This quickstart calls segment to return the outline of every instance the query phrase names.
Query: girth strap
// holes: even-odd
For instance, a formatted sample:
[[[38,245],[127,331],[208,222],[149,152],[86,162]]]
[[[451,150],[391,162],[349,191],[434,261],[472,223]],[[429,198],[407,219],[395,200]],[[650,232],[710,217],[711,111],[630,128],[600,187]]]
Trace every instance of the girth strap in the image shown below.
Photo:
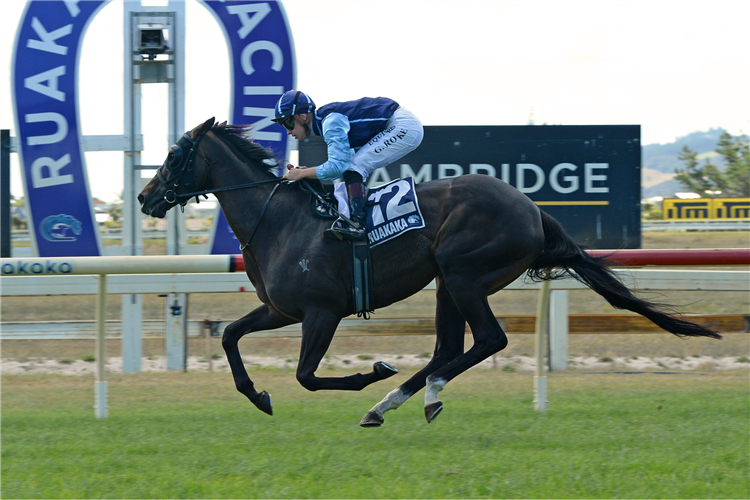
[[[374,284],[370,252],[369,244],[366,242],[359,242],[351,241],[352,263],[352,290],[354,302],[354,312],[357,316],[366,319],[370,319],[370,313],[374,312]]]
[[[248,245],[249,245],[253,238],[256,233],[259,226],[262,218],[274,194],[281,184],[276,184],[270,193],[261,211],[255,226],[248,240],[245,244],[240,246],[240,251],[243,252]]]

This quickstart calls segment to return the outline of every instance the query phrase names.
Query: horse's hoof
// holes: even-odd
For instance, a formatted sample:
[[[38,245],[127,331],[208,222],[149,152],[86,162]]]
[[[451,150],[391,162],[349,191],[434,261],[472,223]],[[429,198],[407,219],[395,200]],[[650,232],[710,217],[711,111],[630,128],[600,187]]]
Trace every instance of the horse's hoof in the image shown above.
[[[382,380],[390,377],[400,372],[396,368],[389,364],[383,361],[378,361],[374,363],[373,368],[374,372],[379,376],[381,380]]]
[[[384,417],[375,410],[370,410],[362,419],[360,423],[360,427],[380,427],[384,422]]]
[[[263,390],[259,395],[257,402],[255,402],[257,408],[269,415],[273,415],[272,402],[270,394]]]
[[[439,400],[426,406],[425,407],[425,414],[427,422],[430,423],[435,420],[438,415],[443,409],[443,402]]]

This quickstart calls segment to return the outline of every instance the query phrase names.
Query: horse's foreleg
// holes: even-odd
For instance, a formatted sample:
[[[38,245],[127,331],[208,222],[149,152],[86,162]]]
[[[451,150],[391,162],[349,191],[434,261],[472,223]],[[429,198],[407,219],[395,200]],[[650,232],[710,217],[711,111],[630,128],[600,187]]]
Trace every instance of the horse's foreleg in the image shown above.
[[[358,374],[342,377],[316,377],[314,374],[328,349],[341,318],[334,314],[321,309],[312,308],[305,311],[305,315],[302,324],[302,334],[301,351],[296,376],[301,385],[310,391],[325,390],[360,390],[374,382],[387,378],[399,372],[390,365],[381,361],[376,362],[373,366],[373,371],[366,374]]]
[[[437,298],[435,323],[436,331],[436,344],[432,359],[428,364],[400,386],[389,393],[364,416],[359,425],[365,427],[378,427],[384,423],[384,413],[398,408],[415,393],[425,387],[427,377],[435,371],[447,364],[463,353],[464,345],[466,321],[457,308],[439,275],[436,280],[437,284],[436,298]]]
[[[253,331],[269,330],[279,328],[294,323],[294,321],[282,315],[272,308],[266,305],[262,305],[250,313],[226,327],[222,339],[222,344],[228,360],[237,390],[246,396],[257,408],[272,416],[272,404],[270,395],[265,391],[257,392],[246,370],[238,348],[238,342],[241,337]]]

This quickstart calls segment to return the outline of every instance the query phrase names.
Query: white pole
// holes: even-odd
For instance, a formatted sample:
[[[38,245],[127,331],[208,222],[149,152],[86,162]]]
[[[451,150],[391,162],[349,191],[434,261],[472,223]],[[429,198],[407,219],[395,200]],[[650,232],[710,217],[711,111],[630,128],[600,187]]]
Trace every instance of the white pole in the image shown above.
[[[97,369],[95,385],[95,417],[100,419],[107,418],[108,414],[107,389],[107,383],[105,379],[106,355],[105,343],[106,341],[105,329],[106,325],[106,274],[100,274],[98,281],[98,291],[96,313],[97,330],[96,345],[96,353]]]
[[[567,370],[569,326],[568,305],[568,290],[554,290],[550,292],[549,313],[549,345],[548,352],[549,356],[548,365],[550,371]]]
[[[549,326],[549,313],[550,281],[544,281],[540,289],[537,307],[537,312],[535,336],[535,346],[536,368],[534,379],[534,400],[535,410],[539,412],[546,412],[547,403],[546,378],[544,374],[544,355],[545,339]]]
[[[142,136],[142,86],[139,82],[140,78],[140,68],[134,60],[134,50],[137,45],[137,19],[132,16],[142,10],[141,1],[122,1],[123,13],[123,127],[125,134],[131,137],[130,145],[124,153],[123,178],[123,200],[122,255],[139,256],[143,254],[143,243],[141,223],[142,217],[137,197],[142,188],[141,171],[135,167],[142,163],[142,145],[137,144],[137,139]],[[141,371],[142,340],[143,296],[139,294],[122,294],[121,299],[121,310],[122,328],[121,347],[124,373]]]

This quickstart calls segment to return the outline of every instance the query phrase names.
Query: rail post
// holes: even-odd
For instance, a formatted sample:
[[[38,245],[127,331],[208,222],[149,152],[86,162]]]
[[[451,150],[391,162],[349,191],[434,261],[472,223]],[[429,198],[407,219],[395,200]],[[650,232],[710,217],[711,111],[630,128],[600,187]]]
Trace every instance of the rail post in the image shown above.
[[[541,284],[537,306],[537,313],[535,333],[535,353],[536,363],[534,381],[534,404],[535,410],[541,413],[546,412],[547,402],[547,378],[544,373],[544,362],[545,340],[549,327],[549,317],[550,283],[548,279]],[[545,270],[545,277],[549,277],[551,271]]]
[[[553,290],[550,292],[549,307],[548,348],[547,347],[548,361],[548,367],[550,372],[563,370],[567,370],[569,325],[568,290]]]
[[[105,370],[106,370],[106,275],[101,273],[98,277],[98,288],[96,311],[97,332],[96,343],[96,355],[97,369],[95,385],[95,417],[99,419],[107,418],[108,414],[107,385]]]
[[[167,371],[187,371],[187,318],[188,294],[167,294],[166,330],[165,339],[166,367]]]

